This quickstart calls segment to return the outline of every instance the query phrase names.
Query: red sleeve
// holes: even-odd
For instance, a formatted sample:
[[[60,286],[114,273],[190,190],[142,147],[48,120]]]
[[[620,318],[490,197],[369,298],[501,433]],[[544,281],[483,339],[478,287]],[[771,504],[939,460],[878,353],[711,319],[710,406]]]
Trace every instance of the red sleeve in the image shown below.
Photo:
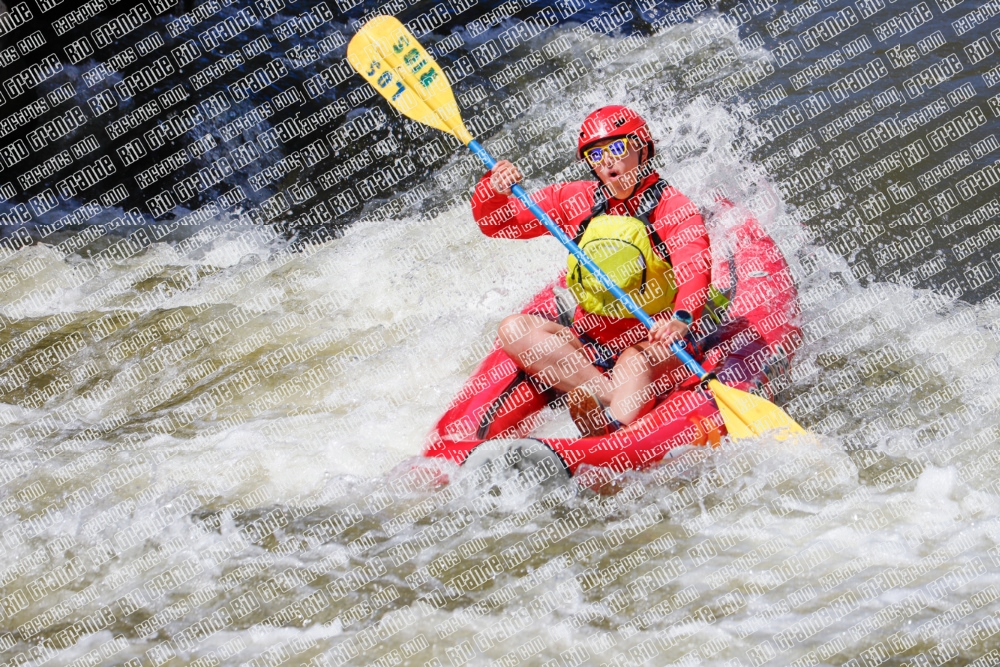
[[[685,196],[672,187],[672,195],[663,198],[658,206],[655,227],[669,252],[678,289],[674,308],[690,311],[696,320],[701,316],[711,278],[712,261],[708,235],[701,215],[696,206]]]
[[[472,200],[473,215],[481,230],[485,235],[496,238],[528,239],[548,234],[547,230],[524,205],[515,197],[496,193],[489,183],[492,171],[488,171],[477,183]],[[553,184],[531,195],[533,200],[568,234],[572,235],[576,230],[579,205],[568,206],[567,194],[575,205],[581,199],[579,191],[587,182]]]

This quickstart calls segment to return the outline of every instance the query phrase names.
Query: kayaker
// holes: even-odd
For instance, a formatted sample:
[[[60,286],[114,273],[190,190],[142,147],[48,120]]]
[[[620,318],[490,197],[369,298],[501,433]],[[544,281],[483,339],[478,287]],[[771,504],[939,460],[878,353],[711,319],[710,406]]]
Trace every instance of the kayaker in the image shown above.
[[[689,332],[693,322],[700,318],[707,298],[711,268],[709,241],[702,217],[690,200],[659,177],[650,164],[656,149],[645,120],[626,106],[606,106],[588,115],[579,132],[577,158],[585,160],[598,181],[576,181],[547,186],[532,197],[571,238],[657,321],[649,332],[570,255],[567,283],[578,302],[571,328],[534,314],[511,314],[500,323],[498,332],[503,349],[522,369],[546,385],[568,393],[567,402],[571,416],[584,436],[605,435],[636,420],[654,407],[656,396],[669,392],[685,375],[672,372],[682,365],[666,346],[684,340],[689,352],[701,360],[701,351]],[[479,179],[472,202],[474,216],[484,234],[490,237],[528,239],[549,233],[511,193],[511,186],[523,179],[520,170],[506,159]]]

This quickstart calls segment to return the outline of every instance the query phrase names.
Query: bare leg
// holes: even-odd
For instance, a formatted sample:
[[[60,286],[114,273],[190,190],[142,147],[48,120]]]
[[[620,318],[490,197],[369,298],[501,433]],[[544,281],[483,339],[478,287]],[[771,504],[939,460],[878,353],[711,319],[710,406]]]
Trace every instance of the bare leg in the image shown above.
[[[624,424],[629,424],[653,408],[657,393],[663,393],[676,383],[670,381],[671,376],[682,364],[670,351],[668,347],[660,343],[643,342],[633,346],[622,352],[612,372],[612,388],[606,404],[612,416]]]
[[[669,375],[682,365],[664,344],[643,342],[626,349],[620,356],[609,378],[592,365],[590,358],[572,330],[559,324],[535,315],[517,314],[506,317],[501,323],[498,332],[503,349],[524,370],[548,385],[565,392],[584,385],[608,408],[612,417],[625,425],[630,423],[650,410],[653,406],[658,388],[661,393],[669,386]]]
[[[565,392],[585,384],[603,401],[610,398],[611,383],[591,362],[581,343],[571,329],[538,316],[526,314],[517,314],[506,317],[501,323],[498,332],[503,349],[524,370],[548,385]]]

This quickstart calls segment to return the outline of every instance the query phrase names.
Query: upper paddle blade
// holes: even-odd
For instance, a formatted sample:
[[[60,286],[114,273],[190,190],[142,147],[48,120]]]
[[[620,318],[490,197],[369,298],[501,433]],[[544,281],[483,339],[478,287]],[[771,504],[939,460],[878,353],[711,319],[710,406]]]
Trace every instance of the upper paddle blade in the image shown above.
[[[362,76],[400,113],[416,121],[453,135],[465,145],[474,139],[464,125],[450,85],[443,71],[405,26],[393,16],[377,16],[366,23],[351,40],[347,49],[347,59],[354,69]]]
[[[779,407],[755,395],[729,387],[716,380],[710,380],[709,385],[724,420],[728,432],[733,439],[759,436],[770,431],[775,431],[775,436],[782,440],[796,433],[805,433],[804,429]]]

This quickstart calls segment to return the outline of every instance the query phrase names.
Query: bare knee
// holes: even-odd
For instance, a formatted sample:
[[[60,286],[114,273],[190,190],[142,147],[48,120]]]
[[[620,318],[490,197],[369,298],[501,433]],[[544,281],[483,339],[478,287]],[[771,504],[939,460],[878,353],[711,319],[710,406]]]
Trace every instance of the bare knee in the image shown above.
[[[615,374],[619,383],[628,382],[634,380],[652,381],[671,369],[673,356],[665,346],[657,346],[645,344],[640,344],[624,349],[617,362]]]
[[[640,348],[634,346],[626,349],[620,355],[616,365],[625,367],[633,377],[641,375],[651,370],[651,365],[649,360]]]
[[[503,349],[509,353],[518,354],[537,346],[547,339],[557,336],[549,345],[555,347],[562,343],[566,342],[565,331],[558,331],[565,328],[557,324],[529,314],[516,314],[504,318],[498,327],[498,333]]]
[[[529,332],[531,328],[522,314],[514,314],[506,317],[501,321],[498,327],[498,335],[502,344],[505,349],[523,339]]]
[[[636,346],[640,349],[642,354],[651,368],[660,366],[677,358],[668,346],[659,342],[654,343],[647,343]]]

